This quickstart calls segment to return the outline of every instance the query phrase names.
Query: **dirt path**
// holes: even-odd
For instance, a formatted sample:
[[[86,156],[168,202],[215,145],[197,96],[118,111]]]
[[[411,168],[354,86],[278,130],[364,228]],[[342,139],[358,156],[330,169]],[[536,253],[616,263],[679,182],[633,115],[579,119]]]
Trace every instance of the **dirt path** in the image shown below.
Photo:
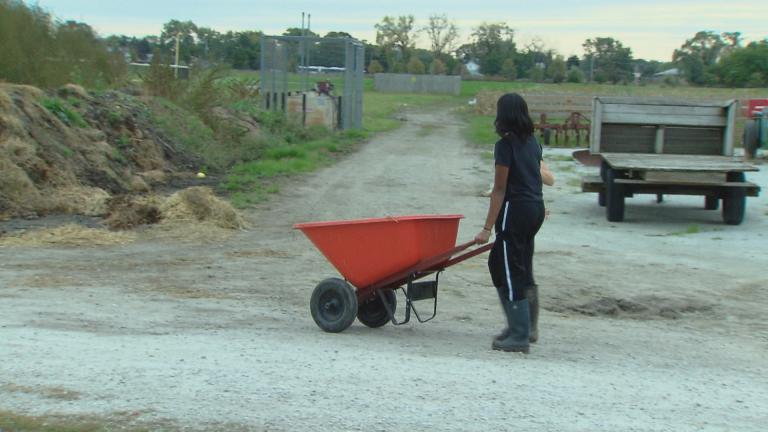
[[[310,290],[322,278],[336,274],[308,241],[289,228],[294,222],[416,213],[465,213],[459,238],[468,240],[480,226],[488,200],[479,196],[491,177],[491,161],[461,141],[460,122],[445,111],[410,114],[402,129],[380,136],[338,164],[295,182],[276,198],[249,214],[253,229],[211,245],[146,239],[125,247],[78,249],[0,249],[0,409],[27,414],[77,414],[119,418],[126,422],[215,430],[486,430],[760,431],[768,421],[768,327],[763,319],[768,301],[766,196],[749,200],[747,222],[737,227],[721,225],[718,213],[704,211],[698,199],[682,197],[657,205],[646,195],[628,201],[626,223],[608,224],[593,195],[579,194],[575,179],[585,170],[564,159],[565,151],[546,152],[559,183],[545,192],[552,214],[538,239],[536,265],[544,303],[541,340],[528,356],[491,352],[490,337],[501,328],[502,318],[481,257],[452,268],[443,275],[438,315],[434,322],[373,330],[356,323],[342,334],[321,333],[308,314]],[[764,171],[751,179],[766,188],[768,177]]]

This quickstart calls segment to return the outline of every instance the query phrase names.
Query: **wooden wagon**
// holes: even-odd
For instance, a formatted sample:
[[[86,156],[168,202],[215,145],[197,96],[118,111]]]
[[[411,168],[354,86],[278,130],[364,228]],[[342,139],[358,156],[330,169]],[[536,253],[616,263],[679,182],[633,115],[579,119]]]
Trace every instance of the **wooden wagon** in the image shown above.
[[[594,97],[593,102],[593,117],[589,152],[601,158],[600,176],[592,176],[582,179],[582,191],[597,192],[599,205],[605,206],[608,221],[619,222],[624,219],[625,198],[638,194],[655,194],[660,202],[666,194],[704,196],[704,207],[709,210],[717,210],[722,200],[722,215],[725,223],[736,225],[743,221],[747,196],[758,196],[760,187],[745,180],[745,173],[759,169],[733,156],[734,140],[734,126],[738,108],[736,100],[723,103],[703,103],[664,99]]]

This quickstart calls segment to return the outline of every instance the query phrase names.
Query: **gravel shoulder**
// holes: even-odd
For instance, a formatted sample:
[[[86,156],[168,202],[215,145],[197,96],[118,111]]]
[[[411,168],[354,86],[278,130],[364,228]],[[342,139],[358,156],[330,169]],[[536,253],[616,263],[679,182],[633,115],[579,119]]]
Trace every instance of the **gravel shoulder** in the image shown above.
[[[249,230],[217,242],[203,243],[148,238],[117,248],[0,248],[0,409],[30,415],[127,416],[126,425],[166,424],[182,430],[417,430],[484,431],[488,430],[761,431],[768,420],[768,326],[763,315],[768,304],[768,225],[767,170],[747,176],[763,188],[762,197],[748,199],[746,221],[740,226],[723,226],[719,212],[706,211],[698,197],[670,197],[661,204],[645,194],[628,200],[626,222],[608,223],[595,195],[579,193],[578,177],[591,171],[568,159],[568,150],[545,150],[558,184],[544,192],[551,214],[537,239],[536,271],[542,294],[541,338],[528,356],[490,351],[490,342],[503,320],[482,256],[450,268],[442,276],[437,318],[430,323],[370,329],[357,323],[341,334],[325,334],[314,325],[307,306],[313,286],[336,272],[292,224],[307,221],[424,213],[465,214],[458,239],[470,239],[481,226],[488,200],[481,195],[492,179],[492,161],[461,139],[461,120],[447,111],[407,113],[403,128],[377,137],[334,166],[290,182],[278,196],[248,213]]]

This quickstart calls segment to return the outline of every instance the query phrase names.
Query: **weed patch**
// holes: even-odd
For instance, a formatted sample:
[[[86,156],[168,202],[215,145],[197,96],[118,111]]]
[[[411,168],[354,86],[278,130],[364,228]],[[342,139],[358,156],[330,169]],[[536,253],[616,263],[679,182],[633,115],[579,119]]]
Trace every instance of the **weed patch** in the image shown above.
[[[696,234],[701,232],[700,226],[696,224],[692,224],[687,227],[684,231],[680,231],[672,232],[667,235],[671,236],[678,236],[685,235]]]
[[[465,137],[472,145],[492,148],[499,138],[495,131],[494,125],[494,117],[490,116],[474,115],[468,115],[464,118],[467,122],[467,126],[464,130]]]
[[[46,98],[41,101],[41,105],[47,110],[53,114],[68,126],[83,128],[87,127],[88,125],[80,114],[66,101],[62,99],[54,97],[55,98]]]

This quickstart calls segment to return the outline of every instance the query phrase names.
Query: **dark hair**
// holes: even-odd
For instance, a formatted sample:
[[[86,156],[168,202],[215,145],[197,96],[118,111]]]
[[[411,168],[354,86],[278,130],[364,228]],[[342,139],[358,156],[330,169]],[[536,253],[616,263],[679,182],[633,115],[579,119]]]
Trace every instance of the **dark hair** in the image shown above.
[[[527,104],[523,98],[517,93],[508,93],[499,98],[497,105],[497,113],[495,121],[495,126],[497,134],[503,137],[507,136],[511,134],[516,135],[519,139],[524,140],[534,133],[533,123],[530,117]]]

